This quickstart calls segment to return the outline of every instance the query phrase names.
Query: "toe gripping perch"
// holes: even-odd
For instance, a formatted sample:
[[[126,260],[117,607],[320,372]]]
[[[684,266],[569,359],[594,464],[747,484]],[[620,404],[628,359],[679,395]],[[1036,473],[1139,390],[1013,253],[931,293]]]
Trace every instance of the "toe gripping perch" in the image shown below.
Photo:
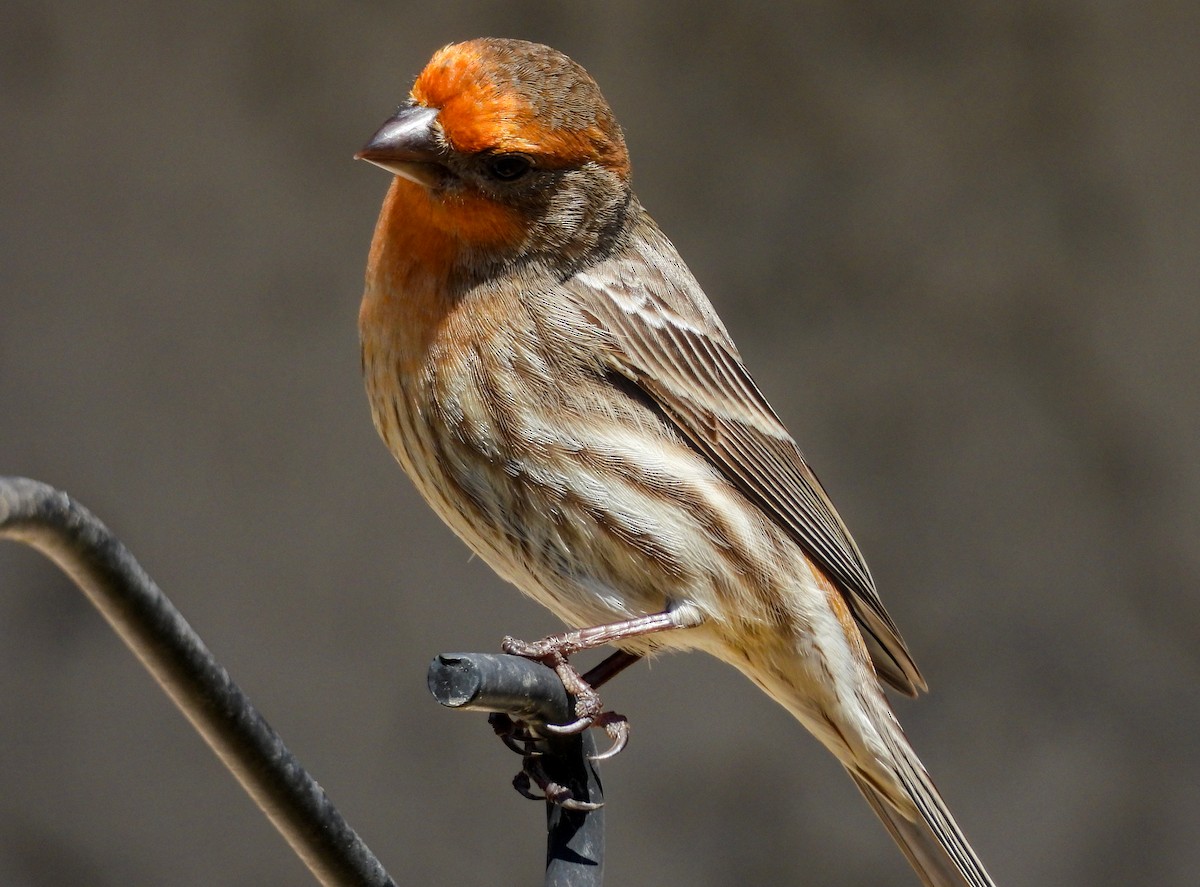
[[[545,793],[547,813],[547,859],[545,884],[557,887],[582,887],[601,884],[604,843],[602,788],[595,762],[596,748],[589,730],[564,735],[541,727],[575,721],[575,704],[555,669],[520,656],[504,654],[456,653],[439,655],[431,662],[428,674],[428,687],[438,703],[453,709],[491,712],[491,724],[509,746],[523,755],[523,768],[514,781],[517,790],[531,798],[530,781],[536,782]]]

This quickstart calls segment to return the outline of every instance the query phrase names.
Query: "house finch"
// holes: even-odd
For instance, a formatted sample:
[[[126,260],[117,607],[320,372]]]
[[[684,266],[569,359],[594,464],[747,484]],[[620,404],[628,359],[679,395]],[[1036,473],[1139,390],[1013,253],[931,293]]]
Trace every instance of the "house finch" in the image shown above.
[[[394,174],[371,245],[360,319],[363,368],[375,426],[434,511],[494,570],[577,629],[530,645],[508,640],[506,648],[554,663],[580,698],[578,728],[598,717],[598,702],[564,661],[575,650],[610,642],[630,655],[699,648],[736,667],[789,711],[837,756],[927,885],[992,884],[905,737],[882,691],[881,681],[911,696],[926,685],[883,605],[859,550],[800,451],[752,379],[724,326],[677,252],[631,192],[629,159],[621,130],[595,82],[577,63],[550,48],[516,40],[479,39],[440,49],[417,79],[409,98],[358,155]]]

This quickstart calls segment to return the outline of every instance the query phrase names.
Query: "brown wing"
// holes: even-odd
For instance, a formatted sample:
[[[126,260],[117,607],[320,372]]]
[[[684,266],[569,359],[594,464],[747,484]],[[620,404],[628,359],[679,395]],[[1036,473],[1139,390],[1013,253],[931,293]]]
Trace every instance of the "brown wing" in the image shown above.
[[[582,309],[614,337],[614,368],[650,395],[683,434],[750,498],[778,523],[839,586],[863,632],[879,675],[898,690],[912,696],[927,686],[879,597],[872,578],[855,543],[802,454],[750,376],[720,320],[682,262],[615,257],[565,282]],[[664,237],[651,255],[675,255]]]

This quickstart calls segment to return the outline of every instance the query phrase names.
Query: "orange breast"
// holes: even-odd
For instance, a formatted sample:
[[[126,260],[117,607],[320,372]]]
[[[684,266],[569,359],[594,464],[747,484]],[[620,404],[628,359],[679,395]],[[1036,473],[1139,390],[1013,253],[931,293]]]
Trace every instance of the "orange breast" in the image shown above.
[[[401,371],[415,371],[425,359],[430,343],[454,309],[465,282],[470,279],[472,268],[492,257],[515,250],[523,240],[524,228],[516,212],[475,193],[465,192],[449,194],[435,193],[405,179],[395,178],[388,193],[377,224],[368,259],[366,288],[358,319],[365,339],[389,338]]]

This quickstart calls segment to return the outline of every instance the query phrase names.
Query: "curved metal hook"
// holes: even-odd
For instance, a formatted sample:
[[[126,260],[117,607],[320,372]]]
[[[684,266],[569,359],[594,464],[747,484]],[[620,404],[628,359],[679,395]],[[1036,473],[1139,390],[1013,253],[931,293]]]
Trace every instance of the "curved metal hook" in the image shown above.
[[[207,742],[322,884],[339,887],[394,887],[394,881],[239,688],[176,609],[118,539],[96,517],[65,494],[43,483],[23,478],[0,478],[0,536],[24,542],[44,553],[71,576]]]

